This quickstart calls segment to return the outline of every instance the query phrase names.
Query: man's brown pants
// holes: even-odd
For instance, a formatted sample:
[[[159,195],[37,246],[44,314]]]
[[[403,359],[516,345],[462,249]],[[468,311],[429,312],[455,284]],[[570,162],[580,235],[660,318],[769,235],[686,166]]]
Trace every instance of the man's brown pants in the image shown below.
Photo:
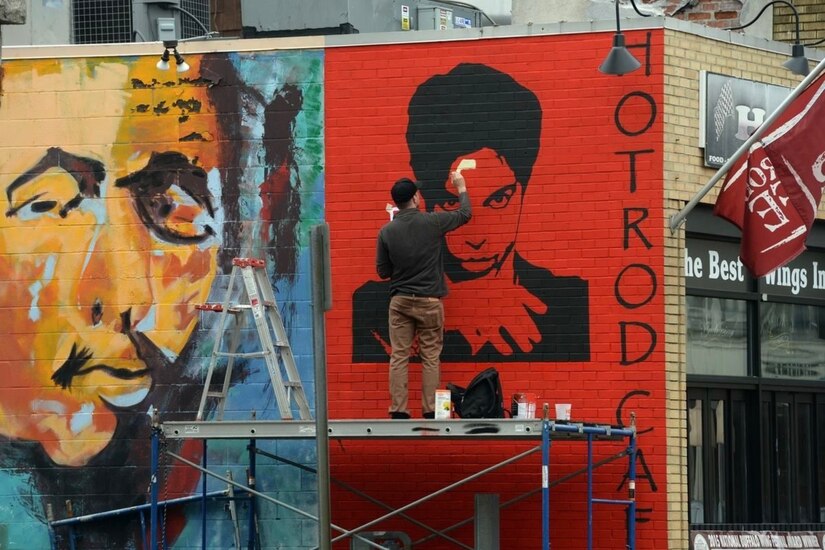
[[[435,409],[435,391],[440,383],[440,356],[443,344],[444,311],[442,301],[438,298],[395,295],[391,299],[389,310],[389,332],[392,351],[390,359],[389,384],[391,400],[390,413],[409,413],[408,404],[408,366],[411,349],[416,335],[418,336],[419,353],[422,364],[422,413],[432,413]]]

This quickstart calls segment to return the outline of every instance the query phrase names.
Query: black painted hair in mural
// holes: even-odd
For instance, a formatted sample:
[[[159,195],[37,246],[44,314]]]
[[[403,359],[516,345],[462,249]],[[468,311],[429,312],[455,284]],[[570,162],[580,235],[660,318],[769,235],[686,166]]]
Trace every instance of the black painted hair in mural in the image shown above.
[[[409,102],[406,139],[410,153],[410,164],[417,178],[422,184],[422,194],[438,202],[448,179],[450,168],[455,159],[483,148],[492,149],[502,156],[515,174],[517,181],[525,187],[530,178],[540,145],[542,110],[536,95],[507,74],[485,64],[461,63],[447,73],[433,76],[419,86]],[[433,205],[428,201],[428,210]]]
[[[286,83],[270,98],[266,98],[261,92],[245,83],[237,73],[230,58],[225,55],[205,55],[201,65],[201,78],[210,80],[207,92],[219,115],[218,122],[222,134],[229,145],[221,148],[221,167],[223,187],[223,203],[225,227],[223,232],[224,244],[219,255],[219,262],[225,273],[231,271],[231,258],[248,253],[243,241],[254,237],[243,233],[239,204],[243,174],[241,144],[231,142],[244,134],[242,115],[243,111],[254,111],[253,104],[263,105],[263,132],[262,139],[264,171],[264,181],[257,183],[262,204],[261,218],[263,239],[268,254],[276,267],[273,277],[294,281],[297,274],[299,228],[301,211],[301,183],[294,136],[296,121],[303,108],[303,93],[296,84]]]
[[[213,55],[206,54],[201,61],[201,79],[208,81],[207,94],[214,106],[221,135],[226,137],[226,146],[220,148],[220,157],[218,162],[220,167],[222,187],[222,204],[224,225],[222,229],[223,243],[218,256],[219,267],[226,273],[231,272],[232,259],[239,255],[241,236],[241,224],[236,222],[240,219],[240,184],[242,176],[241,161],[241,148],[238,143],[231,143],[232,136],[241,136],[242,123],[239,93],[242,83],[228,55]]]

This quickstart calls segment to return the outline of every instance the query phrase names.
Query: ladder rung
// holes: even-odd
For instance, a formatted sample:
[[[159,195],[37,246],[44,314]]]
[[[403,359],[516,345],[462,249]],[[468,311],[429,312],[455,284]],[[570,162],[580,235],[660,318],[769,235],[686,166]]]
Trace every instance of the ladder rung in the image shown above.
[[[197,305],[194,307],[198,310],[216,312],[223,312],[224,310],[222,304],[206,304],[202,305]],[[226,308],[226,313],[236,314],[245,309],[250,309],[252,306],[244,305],[231,305]]]
[[[223,308],[222,304],[197,304],[194,309],[205,311],[222,312]],[[252,309],[253,306],[249,304],[234,304],[227,307],[227,312],[232,313],[237,313],[242,310]],[[276,304],[270,301],[261,300],[260,304],[265,307],[274,307]]]
[[[207,395],[209,397],[218,397],[222,398],[226,396],[225,395],[223,392],[208,392]]]
[[[215,351],[215,355],[223,357],[234,357],[247,358],[264,357],[270,353],[266,351],[256,352],[225,352]]]
[[[285,381],[284,384],[285,387],[302,388],[302,386],[301,382],[295,381]]]
[[[242,268],[246,267],[261,268],[265,267],[265,263],[264,260],[255,258],[233,258],[232,262],[233,266],[237,266]]]
[[[243,309],[251,309],[253,306],[250,304],[239,304],[231,306],[232,308]],[[276,304],[272,302],[263,300],[261,300],[259,304],[265,307],[274,307]]]

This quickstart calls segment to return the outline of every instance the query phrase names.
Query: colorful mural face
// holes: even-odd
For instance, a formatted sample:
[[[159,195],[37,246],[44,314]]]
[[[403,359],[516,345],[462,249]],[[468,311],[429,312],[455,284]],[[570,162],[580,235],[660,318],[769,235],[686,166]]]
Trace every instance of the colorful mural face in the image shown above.
[[[0,433],[12,438],[39,442],[54,463],[74,466],[83,465],[110,443],[117,424],[115,410],[138,406],[148,398],[155,377],[172,366],[196,324],[194,305],[205,301],[215,274],[219,224],[217,219],[221,188],[217,149],[220,139],[215,117],[201,115],[197,106],[209,104],[204,87],[152,89],[151,80],[158,72],[149,58],[131,65],[71,63],[50,70],[35,66],[18,75],[14,64],[6,70],[5,84],[9,93],[26,84],[32,73],[44,72],[43,83],[58,91],[84,78],[110,89],[136,79],[150,85],[114,94],[112,107],[127,113],[145,113],[121,118],[100,116],[101,105],[80,99],[76,115],[51,123],[48,138],[54,147],[20,146],[39,142],[37,124],[0,137],[3,198],[0,225],[0,275],[5,282],[0,293],[7,367],[0,390],[0,414],[5,418]],[[156,110],[172,111],[181,124],[172,126]],[[76,138],[93,132],[94,144]],[[170,127],[191,137],[170,136]]]
[[[283,307],[288,331],[307,330],[311,323],[306,252],[308,228],[323,217],[322,53],[321,52],[187,55],[190,70],[182,74],[156,69],[157,57],[15,61],[4,63],[0,143],[0,344],[0,433],[7,441],[0,452],[0,486],[8,504],[0,514],[0,546],[21,541],[33,524],[42,527],[48,513],[63,519],[67,500],[77,516],[145,503],[148,484],[150,409],[166,420],[194,419],[202,389],[202,372],[208,362],[214,336],[209,325],[199,327],[197,304],[222,300],[230,260],[238,255],[264,258]],[[253,409],[263,418],[278,415],[265,367],[254,361],[241,361],[226,406],[227,415],[248,418]],[[137,548],[140,523],[137,514],[85,524],[82,535],[86,543],[108,548]],[[164,498],[190,492],[199,474],[186,470],[167,478]],[[312,366],[311,349],[295,346],[303,382],[311,388]],[[170,540],[187,531],[172,509],[166,535]],[[166,448],[196,459],[199,453],[170,440]]]

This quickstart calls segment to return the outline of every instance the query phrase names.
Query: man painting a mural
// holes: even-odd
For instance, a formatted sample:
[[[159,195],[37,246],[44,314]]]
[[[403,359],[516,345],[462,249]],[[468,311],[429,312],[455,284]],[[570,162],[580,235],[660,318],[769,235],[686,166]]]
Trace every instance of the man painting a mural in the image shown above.
[[[558,276],[523,259],[516,250],[525,190],[530,182],[539,147],[542,125],[542,109],[535,94],[506,74],[487,65],[463,63],[442,75],[434,75],[419,86],[409,103],[406,139],[410,154],[410,164],[417,180],[421,182],[421,194],[428,212],[450,212],[458,207],[458,197],[447,188],[448,174],[460,158],[473,158],[477,168],[463,173],[473,191],[472,204],[473,220],[445,237],[445,270],[450,283],[450,295],[445,299],[446,316],[443,361],[585,361],[590,359],[590,344],[587,282],[575,276]],[[353,361],[362,363],[385,361],[390,350],[385,312],[389,297],[385,283],[367,282],[353,296]],[[469,316],[450,315],[450,307],[471,308],[478,314]],[[483,306],[477,306],[479,295],[484,297]]]
[[[383,227],[378,236],[376,266],[379,277],[390,279],[391,295],[389,310],[389,330],[392,347],[389,376],[390,398],[389,415],[394,419],[410,419],[408,404],[408,363],[413,342],[417,338],[422,365],[422,417],[435,418],[435,391],[440,385],[440,358],[443,342],[444,309],[441,298],[447,294],[441,243],[445,235],[467,223],[472,215],[465,181],[458,167],[449,176],[458,194],[459,207],[452,212],[423,213],[419,212],[419,191],[416,183],[406,178],[397,179],[391,190],[391,195],[399,210],[394,219]]]
[[[0,281],[0,324],[3,328],[0,391],[0,432],[9,441],[0,452],[0,464],[19,473],[0,477],[0,486],[9,498],[8,530],[27,529],[34,548],[49,546],[44,534],[31,531],[26,518],[66,517],[65,503],[70,500],[74,515],[96,513],[146,502],[149,454],[149,410],[157,410],[167,419],[192,419],[203,388],[200,375],[209,340],[200,338],[196,305],[206,302],[233,255],[263,252],[286,282],[294,281],[299,249],[296,244],[300,222],[300,182],[293,142],[269,137],[290,138],[302,106],[301,90],[272,76],[265,92],[243,85],[244,71],[256,71],[258,65],[221,55],[187,57],[190,70],[180,81],[155,68],[157,58],[4,63],[6,100],[0,111],[6,129],[0,137]],[[134,548],[140,528],[137,515],[84,525],[84,541],[110,548]],[[34,81],[34,89],[58,91],[55,100],[72,115],[49,118],[49,133],[40,132],[15,105]],[[185,472],[170,478],[169,492],[191,491],[198,472]],[[317,56],[307,56],[307,74],[317,70]],[[305,174],[317,177],[319,163]],[[243,375],[255,380],[255,372],[244,369]],[[8,535],[20,540],[22,531]],[[252,223],[239,223],[244,214]]]

